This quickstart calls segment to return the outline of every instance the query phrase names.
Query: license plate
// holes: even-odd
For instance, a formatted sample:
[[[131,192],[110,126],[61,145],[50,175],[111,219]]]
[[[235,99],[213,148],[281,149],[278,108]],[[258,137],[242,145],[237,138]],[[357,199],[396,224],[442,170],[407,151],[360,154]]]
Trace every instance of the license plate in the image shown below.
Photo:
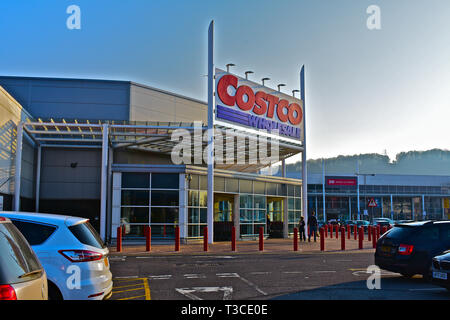
[[[382,252],[386,254],[390,254],[391,252],[391,247],[387,246],[382,246],[381,249]]]
[[[433,278],[444,280],[447,280],[447,273],[439,272],[433,272]]]
[[[107,257],[104,258],[104,263],[106,267],[109,267],[109,262]]]

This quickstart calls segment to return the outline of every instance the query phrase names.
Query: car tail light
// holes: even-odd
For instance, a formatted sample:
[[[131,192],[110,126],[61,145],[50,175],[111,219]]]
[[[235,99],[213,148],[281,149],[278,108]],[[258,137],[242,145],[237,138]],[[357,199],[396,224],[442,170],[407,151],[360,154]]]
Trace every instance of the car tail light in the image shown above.
[[[0,285],[0,300],[17,300],[16,292],[15,291],[13,287],[9,285]]]
[[[401,255],[411,255],[411,254],[413,251],[414,246],[413,245],[401,244],[400,244],[398,248],[398,253]]]
[[[103,258],[103,254],[97,252],[86,250],[59,250],[58,252],[61,254],[70,261],[73,262],[86,262],[100,260]]]

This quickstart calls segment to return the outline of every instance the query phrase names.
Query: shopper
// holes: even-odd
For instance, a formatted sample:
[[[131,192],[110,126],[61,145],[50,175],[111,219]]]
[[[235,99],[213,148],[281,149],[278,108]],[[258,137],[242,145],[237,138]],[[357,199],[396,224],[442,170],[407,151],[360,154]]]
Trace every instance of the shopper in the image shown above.
[[[316,243],[317,228],[318,224],[317,220],[315,216],[315,212],[313,210],[313,212],[309,218],[308,219],[308,225],[309,229],[308,240],[310,242],[311,235],[313,232],[314,236],[314,240]]]
[[[300,219],[299,223],[299,227],[300,241],[306,241],[305,228],[305,222],[303,216],[301,216]]]

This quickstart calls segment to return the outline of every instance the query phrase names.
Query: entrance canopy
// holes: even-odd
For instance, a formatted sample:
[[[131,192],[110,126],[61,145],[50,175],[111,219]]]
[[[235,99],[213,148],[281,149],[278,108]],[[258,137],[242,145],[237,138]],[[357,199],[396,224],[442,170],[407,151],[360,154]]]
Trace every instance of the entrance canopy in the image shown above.
[[[199,135],[206,136],[207,127],[192,123],[180,122],[141,122],[119,121],[95,121],[71,119],[43,119],[39,118],[35,120],[29,120],[23,124],[23,128],[33,141],[42,147],[93,148],[101,148],[105,144],[114,149],[131,149],[160,154],[169,157],[174,147],[180,144],[180,139],[172,139],[172,135],[176,130],[181,129],[190,134],[193,142],[201,142],[202,150],[206,149],[207,143],[206,139],[201,139]],[[261,141],[256,135],[235,128],[230,136],[230,128],[217,125],[214,129],[215,141],[222,140],[223,151],[232,146],[235,161],[231,162],[223,156],[223,161],[218,162],[217,141],[216,144],[216,168],[242,172],[255,172],[274,163],[260,162],[254,163],[248,160],[255,149],[265,148],[269,154],[274,144],[278,144],[276,161],[281,161],[303,151],[303,146],[282,139],[278,140],[271,137]],[[196,151],[192,143],[191,150],[191,164],[194,164],[194,156]],[[245,143],[236,143],[240,139]],[[233,139],[234,143],[229,140]]]

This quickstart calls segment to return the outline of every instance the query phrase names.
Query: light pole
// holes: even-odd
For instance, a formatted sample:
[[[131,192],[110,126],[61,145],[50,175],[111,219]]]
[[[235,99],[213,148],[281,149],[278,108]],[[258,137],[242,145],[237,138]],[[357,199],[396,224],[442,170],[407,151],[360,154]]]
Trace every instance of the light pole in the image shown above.
[[[252,71],[247,71],[246,70],[245,75],[246,80],[248,80],[248,74],[251,74],[255,72]]]
[[[266,77],[261,79],[262,83],[263,87],[264,86],[264,82],[268,80],[270,80],[270,78]]]
[[[229,68],[233,66],[234,66],[236,65],[232,63],[228,63],[227,65],[226,63],[227,73],[229,73]]]
[[[280,88],[284,86],[286,86],[286,84],[279,84],[277,85],[279,93],[281,89]]]

